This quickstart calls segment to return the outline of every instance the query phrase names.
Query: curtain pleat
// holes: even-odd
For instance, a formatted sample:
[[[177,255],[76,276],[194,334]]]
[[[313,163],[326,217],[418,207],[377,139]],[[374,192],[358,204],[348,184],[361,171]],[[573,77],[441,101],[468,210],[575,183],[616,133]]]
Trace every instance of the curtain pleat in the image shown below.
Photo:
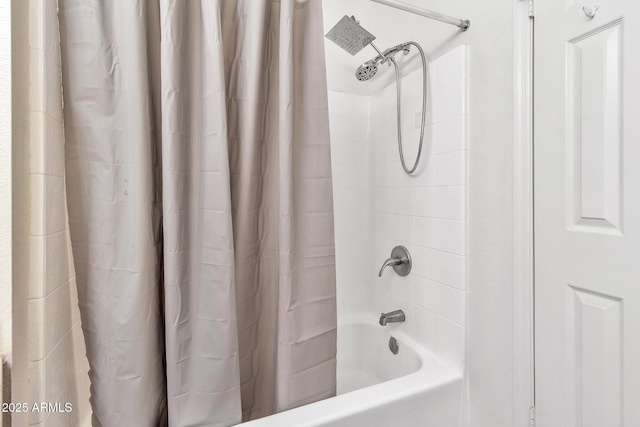
[[[164,351],[161,296],[161,212],[157,197],[156,171],[158,155],[153,129],[147,51],[148,42],[146,0],[109,1],[61,0],[59,11],[63,73],[66,179],[68,211],[80,310],[90,366],[91,400],[95,425],[112,426],[157,425],[166,401],[163,359]]]
[[[106,426],[156,426],[167,416],[170,426],[228,426],[335,395],[336,314],[332,192],[321,1],[219,0],[60,0],[61,41],[64,84],[68,205],[82,319],[91,371],[94,424]]]
[[[224,62],[220,28],[219,1],[161,0],[161,33],[163,201],[165,295],[167,374],[169,424],[179,426],[211,425],[220,426],[240,422],[240,391],[235,303],[233,244],[225,99]]]

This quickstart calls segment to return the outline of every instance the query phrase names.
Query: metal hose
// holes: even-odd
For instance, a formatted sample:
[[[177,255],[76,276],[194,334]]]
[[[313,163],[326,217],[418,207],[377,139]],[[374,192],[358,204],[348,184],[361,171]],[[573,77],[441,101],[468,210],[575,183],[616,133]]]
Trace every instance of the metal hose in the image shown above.
[[[420,159],[423,145],[426,115],[427,85],[427,69],[426,58],[423,50],[419,44],[412,41],[405,43],[415,46],[418,50],[421,56],[423,74],[422,85],[423,89],[421,127],[419,145],[417,155],[414,163],[411,169],[407,168],[403,154],[402,137],[401,99],[400,76],[399,68],[394,58],[390,56],[387,58],[393,63],[395,70],[395,74],[397,93],[397,121],[398,141],[399,155],[403,169],[407,174],[411,174],[417,169]]]

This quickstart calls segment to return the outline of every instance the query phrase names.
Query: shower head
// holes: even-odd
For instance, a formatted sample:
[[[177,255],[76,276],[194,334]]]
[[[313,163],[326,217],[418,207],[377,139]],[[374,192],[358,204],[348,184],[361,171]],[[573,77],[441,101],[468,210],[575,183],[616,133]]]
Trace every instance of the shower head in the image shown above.
[[[375,39],[373,35],[359,25],[359,22],[355,20],[355,17],[349,17],[345,15],[326,35],[327,38],[335,43],[343,49],[352,55],[356,54]]]
[[[355,73],[357,80],[362,81],[366,81],[372,78],[376,74],[378,69],[378,65],[376,61],[371,60],[366,62],[358,67]]]

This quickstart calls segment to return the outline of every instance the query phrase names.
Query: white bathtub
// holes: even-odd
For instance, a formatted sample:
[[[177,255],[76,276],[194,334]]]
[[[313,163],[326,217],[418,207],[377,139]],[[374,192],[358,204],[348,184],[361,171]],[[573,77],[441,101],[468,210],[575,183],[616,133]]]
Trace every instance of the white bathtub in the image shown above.
[[[376,318],[368,314],[358,314],[338,319],[337,396],[267,417],[242,424],[248,427],[287,427],[320,426],[343,427],[387,427],[391,426],[416,427],[456,427],[460,425],[462,390],[462,374],[439,360],[436,356],[413,340],[397,330],[390,333],[392,327],[380,327]],[[399,341],[399,352],[395,356],[389,349],[388,343],[391,334]]]

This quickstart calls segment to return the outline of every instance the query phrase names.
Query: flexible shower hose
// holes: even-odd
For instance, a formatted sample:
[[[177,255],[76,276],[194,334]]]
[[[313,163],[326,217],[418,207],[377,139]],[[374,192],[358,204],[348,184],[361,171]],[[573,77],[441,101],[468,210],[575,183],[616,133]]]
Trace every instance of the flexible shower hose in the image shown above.
[[[423,144],[425,128],[426,112],[427,88],[427,67],[425,55],[423,50],[419,44],[410,40],[407,44],[414,45],[418,50],[421,57],[423,74],[422,85],[423,91],[422,102],[421,127],[419,145],[415,161],[411,169],[407,168],[404,157],[402,139],[401,97],[400,76],[399,68],[393,57],[389,57],[389,60],[393,63],[395,70],[395,74],[397,94],[397,121],[398,143],[399,155],[403,169],[407,174],[411,174],[417,169],[421,156]]]

